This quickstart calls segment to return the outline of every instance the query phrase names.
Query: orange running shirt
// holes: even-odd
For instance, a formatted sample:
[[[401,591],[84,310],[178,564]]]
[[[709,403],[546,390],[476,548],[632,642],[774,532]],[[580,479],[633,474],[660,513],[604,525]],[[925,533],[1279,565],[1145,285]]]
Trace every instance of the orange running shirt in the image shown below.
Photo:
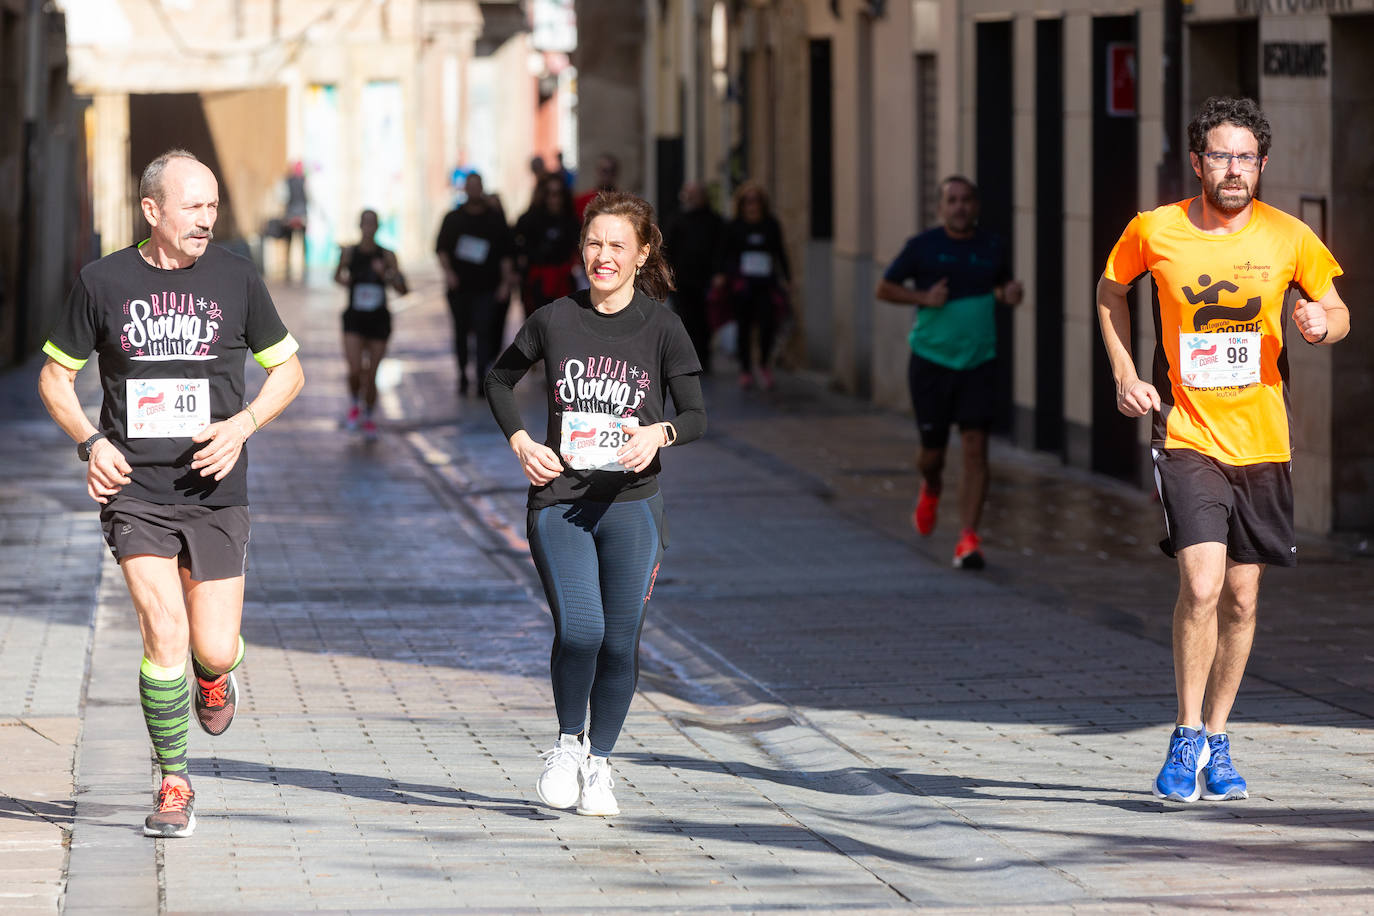
[[[1326,247],[1302,221],[1256,200],[1249,222],[1237,232],[1223,235],[1203,233],[1187,218],[1191,199],[1136,214],[1107,258],[1105,277],[1127,285],[1149,271],[1159,292],[1154,312],[1157,343],[1152,380],[1161,397],[1162,409],[1155,413],[1152,438],[1154,447],[1189,448],[1233,466],[1291,460],[1287,365],[1283,303],[1291,282],[1311,301],[1324,297],[1342,270]]]

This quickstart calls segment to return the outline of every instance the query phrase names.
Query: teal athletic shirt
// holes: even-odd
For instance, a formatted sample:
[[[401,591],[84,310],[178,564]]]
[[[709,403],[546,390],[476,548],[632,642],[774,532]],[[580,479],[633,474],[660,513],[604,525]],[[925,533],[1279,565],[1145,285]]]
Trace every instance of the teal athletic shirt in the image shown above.
[[[942,307],[918,307],[915,322],[909,336],[912,352],[923,359],[956,370],[969,369],[992,360],[996,355],[995,288],[1010,279],[1010,270],[1004,245],[999,238],[980,229],[969,239],[960,240],[949,237],[943,227],[936,227],[910,238],[884,274],[884,280],[900,285],[910,280],[918,290],[927,290],[945,277],[949,284],[949,298]]]

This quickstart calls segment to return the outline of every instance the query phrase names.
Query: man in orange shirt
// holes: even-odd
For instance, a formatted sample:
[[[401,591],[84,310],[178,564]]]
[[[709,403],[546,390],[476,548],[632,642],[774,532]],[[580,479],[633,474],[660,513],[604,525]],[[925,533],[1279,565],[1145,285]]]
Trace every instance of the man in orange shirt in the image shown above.
[[[1153,412],[1152,451],[1168,536],[1160,546],[1179,561],[1180,588],[1173,619],[1173,650],[1178,707],[1168,755],[1152,789],[1157,797],[1187,802],[1248,797],[1246,783],[1233,766],[1226,726],[1253,642],[1260,577],[1266,565],[1295,565],[1284,297],[1291,282],[1299,288],[1291,318],[1307,345],[1332,345],[1348,335],[1349,313],[1332,283],[1342,269],[1306,224],[1254,198],[1272,141],[1269,124],[1253,100],[1215,97],[1206,101],[1188,128],[1191,165],[1201,184],[1201,195],[1135,216],[1112,251],[1097,290],[1099,322],[1115,378],[1119,410],[1132,418]],[[1140,379],[1131,355],[1128,289],[1147,271],[1158,289],[1153,382]]]

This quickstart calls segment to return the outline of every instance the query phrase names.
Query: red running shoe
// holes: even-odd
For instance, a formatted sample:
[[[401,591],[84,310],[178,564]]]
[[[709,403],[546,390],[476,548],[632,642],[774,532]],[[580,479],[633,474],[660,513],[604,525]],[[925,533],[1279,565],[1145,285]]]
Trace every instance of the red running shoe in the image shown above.
[[[939,494],[931,492],[923,481],[920,487],[918,499],[913,509],[912,522],[915,529],[923,536],[929,536],[935,528],[938,512]]]
[[[157,798],[157,809],[145,819],[144,835],[154,837],[189,837],[195,829],[194,794],[186,777],[172,774],[164,777]]]
[[[985,563],[981,550],[981,538],[971,529],[964,529],[954,551],[953,565],[957,568],[978,570],[984,568]]]

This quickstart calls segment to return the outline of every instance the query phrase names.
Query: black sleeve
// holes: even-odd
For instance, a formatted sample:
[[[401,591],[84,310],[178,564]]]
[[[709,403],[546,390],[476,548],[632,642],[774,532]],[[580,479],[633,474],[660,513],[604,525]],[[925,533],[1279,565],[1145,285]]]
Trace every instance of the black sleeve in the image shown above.
[[[257,355],[283,342],[288,337],[288,331],[281,318],[260,275],[255,270],[247,270],[247,315],[245,331],[245,340],[251,352]]]
[[[71,289],[61,316],[49,335],[44,351],[69,368],[82,366],[97,346],[99,331],[96,303],[87,286],[84,276],[79,277]],[[59,359],[52,349],[56,350],[66,359]]]
[[[525,428],[514,394],[515,385],[543,355],[544,309],[539,309],[525,322],[511,344],[496,361],[483,382],[488,404],[496,421],[508,440],[518,431]]]
[[[456,221],[457,215],[456,211],[452,211],[444,216],[436,240],[435,253],[453,256],[458,236]]]
[[[790,268],[780,222],[773,219],[773,234],[775,253],[779,266],[779,274],[784,281],[790,282]]]
[[[677,433],[675,445],[684,444],[699,438],[704,434],[707,425],[704,399],[698,374],[689,374],[670,377],[668,384],[676,415],[671,422]]]
[[[918,267],[918,256],[916,240],[914,237],[907,241],[897,256],[884,273],[882,279],[900,286],[908,279],[916,279]]]

